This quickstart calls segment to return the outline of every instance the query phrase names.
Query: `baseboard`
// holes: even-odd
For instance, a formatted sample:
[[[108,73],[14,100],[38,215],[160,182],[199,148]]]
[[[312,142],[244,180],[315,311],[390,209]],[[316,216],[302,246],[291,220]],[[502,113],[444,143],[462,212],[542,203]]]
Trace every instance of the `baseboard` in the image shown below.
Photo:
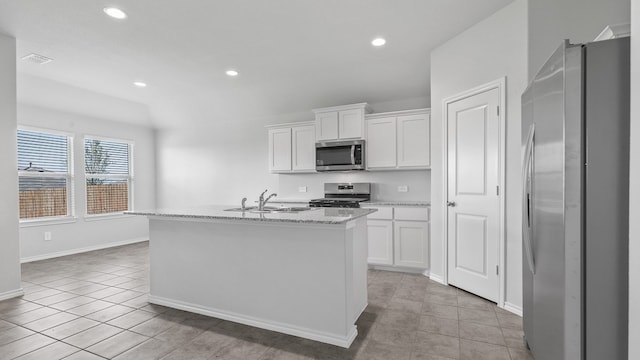
[[[505,301],[503,309],[513,313],[520,316],[523,316],[523,311],[521,307],[515,305]]]
[[[370,266],[369,264],[369,269],[388,271],[415,274],[420,274],[429,277],[429,270],[418,269],[412,268],[392,266],[382,265],[377,265],[371,264]]]
[[[278,332],[342,347],[347,348],[352,344],[358,334],[356,326],[353,327],[347,336],[343,337],[336,334],[325,333],[281,323],[267,321],[262,319],[203,306],[153,295],[149,295],[148,300],[151,303],[164,306],[221,319]]]
[[[74,249],[51,253],[21,258],[20,261],[22,263],[26,263],[36,261],[43,260],[76,254],[109,248],[137,243],[147,241],[149,240],[147,236],[142,238],[137,238],[121,241],[102,244],[97,245],[93,246]]]
[[[443,277],[442,277],[439,275],[432,273],[431,272],[429,276],[431,280],[441,284],[444,285],[449,285],[445,283]]]
[[[1,301],[17,297],[24,295],[24,291],[21,287],[20,289],[8,291],[3,293],[0,293],[0,301]]]

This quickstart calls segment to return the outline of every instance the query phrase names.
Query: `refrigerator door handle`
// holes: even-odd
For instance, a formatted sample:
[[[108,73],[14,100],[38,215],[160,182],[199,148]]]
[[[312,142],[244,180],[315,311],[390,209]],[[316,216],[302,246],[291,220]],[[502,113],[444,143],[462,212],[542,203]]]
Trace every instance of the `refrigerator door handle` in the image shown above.
[[[523,179],[522,195],[523,205],[522,231],[523,239],[523,246],[527,257],[529,268],[532,274],[535,274],[535,266],[532,243],[532,204],[533,200],[531,183],[532,179],[533,154],[535,126],[532,124],[529,129],[525,148],[522,179]]]

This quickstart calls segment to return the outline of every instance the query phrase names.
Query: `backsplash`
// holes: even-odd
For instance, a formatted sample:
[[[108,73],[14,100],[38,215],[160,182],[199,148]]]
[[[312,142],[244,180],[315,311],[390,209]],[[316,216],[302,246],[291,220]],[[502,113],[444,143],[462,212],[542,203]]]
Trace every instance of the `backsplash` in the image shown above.
[[[430,170],[416,170],[414,171],[380,171],[374,172],[362,171],[340,172],[330,172],[306,174],[282,174],[278,175],[279,180],[278,197],[290,199],[309,199],[322,197],[324,193],[324,182],[370,182],[372,186],[372,200],[389,201],[430,201],[431,174]],[[407,187],[407,192],[399,192],[397,187]],[[299,187],[306,187],[307,192],[299,192]]]

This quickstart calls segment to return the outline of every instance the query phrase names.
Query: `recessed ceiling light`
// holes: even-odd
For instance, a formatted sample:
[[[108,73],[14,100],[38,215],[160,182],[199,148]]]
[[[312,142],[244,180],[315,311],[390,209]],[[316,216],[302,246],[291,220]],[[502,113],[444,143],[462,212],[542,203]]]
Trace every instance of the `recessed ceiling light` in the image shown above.
[[[372,40],[371,44],[374,46],[378,47],[382,46],[386,44],[386,40],[383,38],[377,38],[373,40]]]
[[[228,76],[234,77],[239,75],[239,72],[235,70],[227,70],[226,73]]]
[[[113,18],[121,20],[127,18],[127,14],[122,10],[118,8],[112,7],[107,7],[102,10],[107,14],[107,15]]]
[[[146,83],[138,81],[137,81],[133,83],[135,86],[140,87],[146,87],[147,85]]]

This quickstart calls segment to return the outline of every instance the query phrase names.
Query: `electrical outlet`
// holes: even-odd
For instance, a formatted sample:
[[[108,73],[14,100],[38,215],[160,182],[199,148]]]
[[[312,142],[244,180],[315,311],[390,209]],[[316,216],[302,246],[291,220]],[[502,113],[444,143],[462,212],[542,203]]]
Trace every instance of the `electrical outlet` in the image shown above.
[[[307,187],[305,186],[299,186],[298,189],[299,192],[302,193],[306,193],[307,191]]]
[[[52,239],[52,233],[50,232],[44,232],[44,240],[47,241],[51,241]]]
[[[404,185],[400,186],[398,186],[397,189],[398,192],[408,192],[408,186]]]

